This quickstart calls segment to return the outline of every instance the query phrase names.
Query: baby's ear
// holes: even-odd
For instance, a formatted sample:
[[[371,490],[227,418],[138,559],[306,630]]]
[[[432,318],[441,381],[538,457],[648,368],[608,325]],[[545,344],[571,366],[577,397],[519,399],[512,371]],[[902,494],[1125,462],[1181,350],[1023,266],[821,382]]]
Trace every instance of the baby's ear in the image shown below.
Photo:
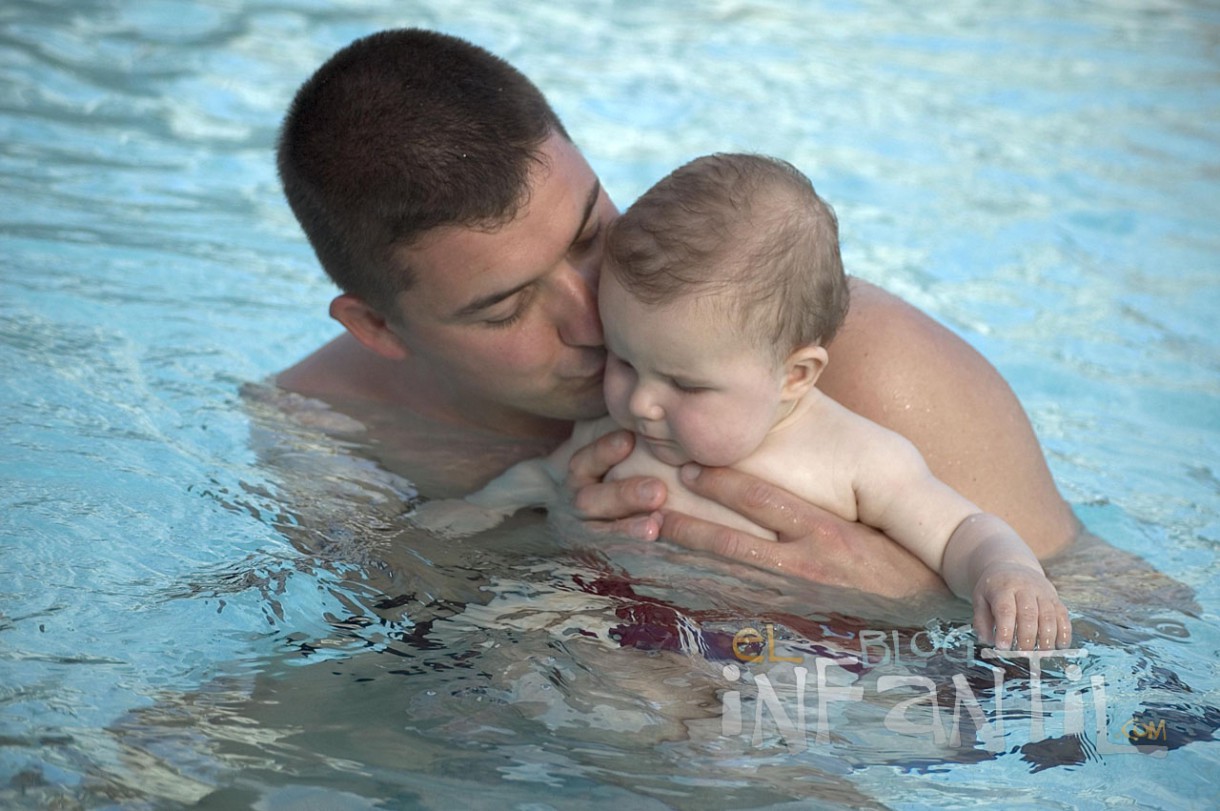
[[[800,399],[813,387],[828,362],[828,353],[824,347],[812,344],[800,347],[790,354],[784,364],[785,373],[781,399],[786,401]]]

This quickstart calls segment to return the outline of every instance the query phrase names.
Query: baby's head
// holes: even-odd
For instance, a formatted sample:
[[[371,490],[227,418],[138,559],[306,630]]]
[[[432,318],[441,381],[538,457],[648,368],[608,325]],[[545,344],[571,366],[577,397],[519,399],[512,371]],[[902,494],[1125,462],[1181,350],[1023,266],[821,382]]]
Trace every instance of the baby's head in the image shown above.
[[[643,195],[609,230],[600,297],[607,345],[612,355],[605,385],[610,413],[623,425],[657,441],[653,451],[672,464],[681,456],[706,464],[732,464],[752,451],[770,429],[812,385],[827,360],[824,348],[842,323],[848,307],[848,288],[839,253],[836,218],[830,207],[818,197],[808,179],[787,162],[754,155],[720,154],[699,158],[679,168]],[[674,452],[659,452],[665,443],[676,444]],[[725,434],[723,441],[711,441],[716,433]]]
[[[724,325],[781,360],[800,346],[828,344],[843,321],[848,308],[848,286],[840,258],[836,217],[832,209],[818,196],[809,180],[791,164],[774,158],[743,154],[716,154],[695,159],[671,173],[645,193],[613,224],[607,246],[606,272],[642,303],[657,307],[687,297],[713,298],[723,307]]]

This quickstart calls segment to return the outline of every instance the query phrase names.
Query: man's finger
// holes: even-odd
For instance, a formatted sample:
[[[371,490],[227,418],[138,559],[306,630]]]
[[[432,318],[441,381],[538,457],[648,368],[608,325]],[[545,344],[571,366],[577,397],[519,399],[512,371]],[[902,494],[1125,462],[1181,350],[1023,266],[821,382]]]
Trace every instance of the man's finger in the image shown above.
[[[639,515],[613,521],[585,521],[583,525],[586,530],[598,534],[621,535],[644,541],[655,541],[660,535],[662,519],[659,513],[654,513],[649,515]]]
[[[574,495],[573,506],[579,517],[588,520],[614,520],[626,517],[648,516],[658,510],[664,504],[667,494],[664,484],[656,479],[644,477],[633,477],[627,479],[589,484],[580,488]]]
[[[681,479],[693,492],[717,502],[737,512],[760,526],[774,531],[781,541],[808,533],[810,505],[787,491],[764,481],[728,468],[705,468],[696,464],[686,464],[680,471]]]
[[[688,549],[705,552],[728,559],[744,562],[765,568],[774,564],[776,544],[741,531],[690,516],[682,513],[665,511],[661,531],[662,537]]]
[[[612,467],[627,458],[634,446],[634,434],[628,431],[621,430],[609,433],[574,453],[569,462],[568,474],[566,483],[569,489],[576,490],[600,481]]]

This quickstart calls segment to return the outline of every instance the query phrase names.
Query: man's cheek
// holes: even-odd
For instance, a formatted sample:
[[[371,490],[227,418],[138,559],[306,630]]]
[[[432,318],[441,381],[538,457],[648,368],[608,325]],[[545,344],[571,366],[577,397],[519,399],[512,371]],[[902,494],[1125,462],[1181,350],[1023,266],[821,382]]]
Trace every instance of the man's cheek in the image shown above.
[[[489,374],[496,375],[523,376],[530,377],[544,375],[548,370],[545,354],[537,351],[528,341],[500,341],[494,345],[489,355],[492,365],[488,370]]]

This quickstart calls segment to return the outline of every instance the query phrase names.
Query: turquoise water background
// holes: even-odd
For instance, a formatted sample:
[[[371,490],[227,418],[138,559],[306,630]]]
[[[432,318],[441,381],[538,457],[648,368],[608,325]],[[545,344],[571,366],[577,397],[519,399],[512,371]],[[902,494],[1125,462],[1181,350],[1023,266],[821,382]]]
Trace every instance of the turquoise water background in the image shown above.
[[[783,156],[805,170],[840,214],[847,269],[897,292],[953,328],[1001,369],[1029,412],[1063,492],[1091,530],[1196,590],[1201,615],[1175,617],[1189,633],[1100,652],[1110,667],[1139,675],[1148,661],[1178,673],[1196,704],[1218,705],[1220,487],[1220,13],[1210,4],[1160,0],[1090,3],[724,2],[511,4],[484,2],[10,2],[0,8],[0,379],[0,803],[33,808],[56,801],[90,807],[185,807],[216,787],[237,787],[274,808],[322,796],[328,807],[431,807],[459,801],[474,807],[643,803],[748,806],[713,782],[677,774],[667,788],[634,794],[613,768],[574,772],[554,767],[543,734],[525,730],[500,781],[444,765],[445,753],[383,765],[367,753],[305,769],[269,742],[258,763],[201,756],[189,736],[159,738],[132,715],[178,704],[176,697],[271,680],[306,643],[313,657],[345,661],[370,644],[367,636],[335,634],[342,620],[377,598],[365,575],[378,565],[344,547],[302,549],[285,474],[260,457],[239,389],[285,367],[336,333],[324,310],[332,293],[278,191],[272,155],[277,126],[294,89],[334,50],[377,28],[419,24],[464,36],[510,59],[545,90],[620,207],[681,161],[712,150],[751,150]],[[1014,756],[923,770],[885,764],[847,771],[842,778],[881,806],[1214,808],[1220,745],[1198,740],[1161,758],[1106,756],[1036,773]],[[359,508],[345,493],[365,482],[333,477],[335,514]],[[351,711],[373,739],[393,706]],[[329,730],[304,706],[286,723],[325,738]],[[745,756],[716,769],[743,784],[756,766]],[[241,767],[283,774],[282,786],[242,781]]]

